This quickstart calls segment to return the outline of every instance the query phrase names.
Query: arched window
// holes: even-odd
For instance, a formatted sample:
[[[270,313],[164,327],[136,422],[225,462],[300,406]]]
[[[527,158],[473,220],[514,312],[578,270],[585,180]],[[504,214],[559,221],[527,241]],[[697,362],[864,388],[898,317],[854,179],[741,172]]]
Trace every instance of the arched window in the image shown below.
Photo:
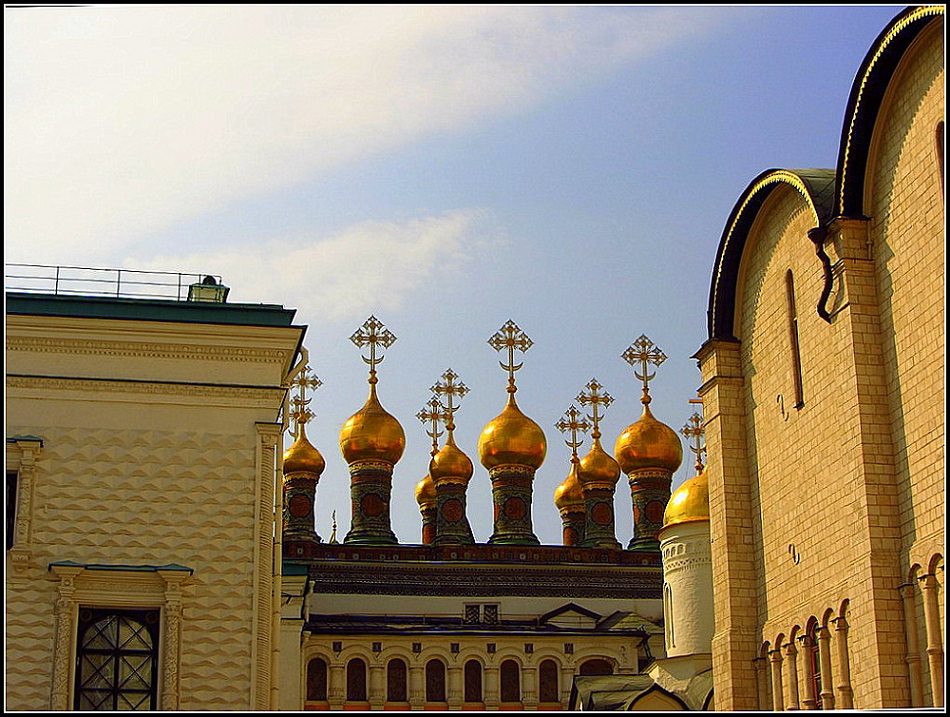
[[[806,687],[805,693],[809,703],[808,708],[819,710],[823,709],[821,697],[822,674],[817,635],[820,625],[816,618],[811,618],[806,634],[802,642],[802,656],[805,661],[805,675],[811,677],[811,685]]]
[[[426,683],[426,702],[431,703],[442,703],[446,702],[446,690],[445,665],[441,660],[433,659],[426,663],[425,671]]]
[[[663,587],[664,597],[664,621],[666,633],[666,644],[667,650],[676,646],[675,645],[674,620],[672,591],[670,585],[665,583]]]
[[[788,270],[786,274],[786,292],[789,335],[791,364],[794,385],[795,407],[800,408],[804,405],[801,358],[799,344],[799,338],[795,297],[794,281],[792,271]]]
[[[464,701],[467,703],[480,703],[483,701],[482,684],[482,664],[477,660],[472,659],[466,662],[464,668]]]
[[[500,669],[501,693],[501,702],[506,703],[520,703],[521,699],[520,678],[520,668],[517,662],[513,660],[506,660],[502,662]]]
[[[389,661],[387,665],[387,702],[408,702],[407,689],[407,666],[404,660],[396,658]]]
[[[546,659],[541,662],[539,666],[539,701],[542,703],[560,703],[560,671],[556,662],[550,659]]]
[[[347,701],[363,702],[367,701],[366,669],[366,663],[360,658],[353,658],[347,663],[346,672],[346,678],[347,686],[346,697]]]
[[[613,665],[606,659],[595,658],[588,660],[581,664],[579,674],[583,676],[606,675],[613,675]]]
[[[327,690],[328,666],[325,660],[321,658],[314,658],[308,662],[307,669],[306,698],[309,701],[327,701]]]
[[[74,706],[75,710],[156,710],[159,610],[113,610],[81,608],[79,612],[77,662]]]

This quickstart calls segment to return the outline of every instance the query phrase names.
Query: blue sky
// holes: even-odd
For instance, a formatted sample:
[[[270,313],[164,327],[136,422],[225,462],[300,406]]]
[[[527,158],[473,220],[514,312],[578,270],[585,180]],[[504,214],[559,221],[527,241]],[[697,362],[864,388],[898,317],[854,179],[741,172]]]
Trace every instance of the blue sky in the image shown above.
[[[506,377],[486,340],[511,318],[535,341],[518,376],[518,404],[547,434],[548,455],[535,480],[534,530],[543,543],[560,543],[560,521],[551,496],[568,472],[569,451],[554,425],[592,376],[615,398],[602,427],[606,449],[640,414],[638,382],[620,354],[643,333],[668,355],[651,386],[654,414],[677,431],[688,421],[700,376],[692,356],[703,342],[710,277],[722,228],[735,202],[752,179],[766,168],[834,167],[848,92],[871,43],[903,6],[718,7],[290,6],[146,6],[4,9],[6,261],[221,274],[235,301],[285,304],[306,324],[312,371],[325,383],[314,395],[308,435],[328,461],[318,492],[317,531],[328,539],[331,510],[337,511],[341,539],[349,525],[348,475],[337,445],[339,427],[366,400],[366,368],[348,337],[373,313],[398,337],[380,368],[380,401],[404,426],[409,446],[394,475],[392,525],[401,542],[419,542],[420,520],[412,489],[427,470],[430,442],[415,415],[430,397],[429,389],[450,366],[471,389],[456,416],[458,444],[477,464],[469,490],[469,520],[480,543],[492,534],[490,480],[476,458],[478,434],[504,408]],[[617,536],[625,545],[632,534],[629,491],[623,478],[616,493]],[[673,488],[692,473],[688,452]]]

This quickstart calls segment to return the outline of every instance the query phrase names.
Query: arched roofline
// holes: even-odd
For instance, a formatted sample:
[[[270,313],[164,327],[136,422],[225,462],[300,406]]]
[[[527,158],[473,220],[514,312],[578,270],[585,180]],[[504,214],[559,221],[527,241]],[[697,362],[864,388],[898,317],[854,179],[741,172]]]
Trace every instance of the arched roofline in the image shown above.
[[[749,233],[761,208],[773,191],[782,186],[790,187],[801,195],[811,210],[817,228],[823,226],[832,218],[834,171],[826,169],[772,169],[760,173],[747,187],[734,207],[724,228],[720,241],[712,277],[707,315],[708,340],[737,341],[734,334],[735,304],[739,271]]]
[[[944,6],[920,6],[907,8],[895,17],[873,43],[860,68],[853,83],[845,114],[839,147],[835,193],[835,216],[858,217],[864,216],[864,189],[867,164],[873,132],[887,88],[907,50],[920,33],[936,18],[943,18],[945,10]]]

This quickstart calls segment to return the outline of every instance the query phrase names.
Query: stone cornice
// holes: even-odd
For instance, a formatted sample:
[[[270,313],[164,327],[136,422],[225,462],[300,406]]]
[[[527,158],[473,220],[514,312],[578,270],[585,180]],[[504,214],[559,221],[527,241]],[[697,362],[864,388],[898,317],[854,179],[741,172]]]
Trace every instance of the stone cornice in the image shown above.
[[[662,576],[659,566],[646,566],[609,564],[508,564],[463,562],[419,563],[406,561],[346,563],[319,561],[312,564],[310,576],[314,593],[440,596],[501,596],[556,597],[661,598]],[[481,546],[464,546],[476,549]]]
[[[41,376],[14,375],[6,376],[6,389],[50,390],[60,394],[67,392],[151,395],[182,396],[206,399],[211,398],[222,400],[237,400],[254,407],[273,407],[283,399],[285,390],[277,387],[235,386],[208,384],[77,378],[64,378]]]
[[[523,570],[507,574],[498,574],[487,569],[477,573],[454,566],[434,571],[429,568],[429,578],[387,566],[378,565],[373,569],[367,566],[338,566],[322,571],[319,578],[314,580],[314,593],[398,595],[487,597],[504,596],[586,598],[660,598],[662,581],[657,570],[655,575],[594,571],[572,570],[569,577],[562,571],[539,572]],[[438,579],[433,579],[433,573],[438,573]]]
[[[191,344],[93,340],[33,337],[8,337],[6,343],[6,351],[30,351],[40,353],[60,353],[120,357],[141,357],[186,360],[213,360],[233,362],[285,363],[289,352],[284,349],[265,349],[234,346],[203,346]]]

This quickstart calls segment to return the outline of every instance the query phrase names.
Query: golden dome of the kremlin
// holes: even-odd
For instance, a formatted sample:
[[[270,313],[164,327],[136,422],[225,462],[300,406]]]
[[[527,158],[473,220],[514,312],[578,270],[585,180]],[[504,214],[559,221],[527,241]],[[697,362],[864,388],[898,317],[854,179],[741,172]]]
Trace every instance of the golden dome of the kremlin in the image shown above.
[[[379,460],[394,464],[402,457],[405,447],[405,435],[401,424],[380,405],[375,390],[375,385],[371,384],[370,394],[364,406],[346,421],[340,431],[340,448],[344,458],[348,464],[364,460]]]
[[[581,459],[578,474],[578,479],[581,485],[595,484],[600,485],[615,485],[619,480],[621,473],[621,468],[615,459],[604,451],[599,440],[595,438],[590,451]]]
[[[501,414],[487,424],[480,435],[478,446],[479,457],[483,466],[489,470],[497,466],[512,464],[538,469],[546,457],[546,439],[540,426],[521,412],[516,403],[512,392],[505,408]]]
[[[424,506],[428,504],[434,504],[437,500],[437,496],[434,482],[431,475],[427,474],[424,478],[417,483],[415,490],[415,499],[420,506]]]
[[[701,521],[709,521],[709,497],[708,474],[704,469],[700,474],[684,482],[672,495],[665,510],[663,524],[663,528],[682,523]]]
[[[326,466],[325,460],[322,455],[307,439],[303,426],[301,424],[299,437],[295,441],[283,454],[283,471],[285,475],[298,472],[305,472],[314,474],[318,476],[323,472]]]
[[[446,443],[430,461],[429,473],[435,484],[444,479],[452,478],[461,479],[466,485],[474,473],[473,463],[470,458],[455,445],[454,439],[450,436]]]
[[[681,441],[673,429],[659,421],[653,415],[645,402],[642,417],[622,432],[615,443],[615,457],[625,475],[637,469],[654,468],[675,472],[682,463],[683,453]]]
[[[565,480],[554,490],[554,503],[559,510],[578,505],[583,506],[584,502],[581,486],[578,477],[578,464],[572,461],[572,466],[569,474]]]

